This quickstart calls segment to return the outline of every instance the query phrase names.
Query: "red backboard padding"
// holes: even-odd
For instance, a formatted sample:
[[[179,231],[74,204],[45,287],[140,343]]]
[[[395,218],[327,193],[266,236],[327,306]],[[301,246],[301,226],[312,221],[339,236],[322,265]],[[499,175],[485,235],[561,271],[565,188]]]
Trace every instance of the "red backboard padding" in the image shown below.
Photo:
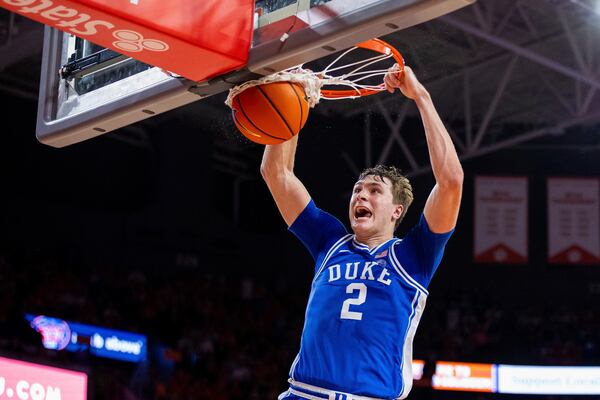
[[[240,68],[246,65],[252,38],[253,26],[254,0],[179,0],[175,1],[133,0],[0,0],[0,5],[9,10],[62,30],[152,65],[158,66],[196,81],[202,81]]]

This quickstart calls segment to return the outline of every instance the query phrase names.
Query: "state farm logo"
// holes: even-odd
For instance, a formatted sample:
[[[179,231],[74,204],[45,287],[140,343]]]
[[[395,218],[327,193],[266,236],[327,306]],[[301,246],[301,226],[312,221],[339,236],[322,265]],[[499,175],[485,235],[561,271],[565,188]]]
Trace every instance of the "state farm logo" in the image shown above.
[[[94,19],[88,14],[81,12],[77,9],[58,4],[61,1],[43,0],[2,0],[3,3],[12,7],[6,7],[13,11],[75,35],[81,37],[97,35],[101,29],[112,31],[116,26],[109,21],[98,19]],[[143,35],[132,30],[118,29],[111,33],[117,40],[111,43],[115,48],[124,52],[140,52],[144,50],[157,52],[161,52],[169,50],[169,45],[161,40],[144,38]]]
[[[169,48],[168,44],[162,41],[154,39],[146,39],[140,34],[134,31],[128,30],[118,30],[113,32],[113,36],[119,40],[112,42],[113,46],[123,51],[130,52],[139,52],[143,50],[156,51],[167,51]]]

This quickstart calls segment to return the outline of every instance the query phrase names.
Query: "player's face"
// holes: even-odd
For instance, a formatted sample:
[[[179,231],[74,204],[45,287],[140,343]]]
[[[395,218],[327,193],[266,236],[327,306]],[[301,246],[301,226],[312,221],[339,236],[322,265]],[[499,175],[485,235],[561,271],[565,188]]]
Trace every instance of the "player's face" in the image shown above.
[[[349,208],[349,217],[352,229],[357,235],[364,236],[370,236],[385,233],[391,231],[393,234],[395,222],[400,216],[402,212],[402,206],[393,203],[392,185],[390,180],[386,178],[381,179],[379,176],[369,175],[363,179],[358,181],[354,186]]]

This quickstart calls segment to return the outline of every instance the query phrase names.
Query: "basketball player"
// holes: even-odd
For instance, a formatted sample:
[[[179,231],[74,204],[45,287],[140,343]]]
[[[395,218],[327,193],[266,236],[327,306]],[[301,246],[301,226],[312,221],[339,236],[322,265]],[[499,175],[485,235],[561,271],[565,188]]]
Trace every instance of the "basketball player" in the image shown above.
[[[260,170],[288,227],[307,247],[315,261],[314,277],[308,302],[299,352],[290,369],[288,390],[279,396],[280,400],[300,399],[357,400],[406,398],[412,386],[412,341],[425,306],[428,285],[441,260],[444,248],[456,224],[462,191],[463,173],[456,151],[428,93],[407,66],[402,80],[395,73],[397,65],[385,77],[386,88],[393,93],[397,88],[417,105],[424,127],[432,168],[436,183],[430,194],[418,223],[403,239],[394,238],[394,231],[404,216],[413,198],[410,182],[393,167],[378,166],[364,170],[354,186],[349,205],[349,217],[352,233],[348,233],[340,221],[317,207],[305,187],[293,171],[297,137],[282,144],[266,146]]]

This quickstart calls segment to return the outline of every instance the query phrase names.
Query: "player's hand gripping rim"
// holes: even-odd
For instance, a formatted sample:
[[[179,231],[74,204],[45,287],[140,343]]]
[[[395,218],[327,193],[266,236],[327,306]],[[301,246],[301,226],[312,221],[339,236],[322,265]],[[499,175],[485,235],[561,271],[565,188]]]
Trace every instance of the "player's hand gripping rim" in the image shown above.
[[[418,80],[412,69],[405,65],[403,71],[399,73],[399,67],[395,65],[389,69],[384,78],[385,87],[391,94],[398,88],[402,93],[403,95],[413,100],[417,100],[421,97],[426,97],[427,91],[423,85]]]
[[[388,71],[384,77],[384,82],[386,90],[391,93],[394,93],[396,88],[400,88],[403,81],[405,77],[403,71],[401,71],[399,66],[396,62],[392,67],[388,68]],[[409,68],[408,66],[404,68]]]

